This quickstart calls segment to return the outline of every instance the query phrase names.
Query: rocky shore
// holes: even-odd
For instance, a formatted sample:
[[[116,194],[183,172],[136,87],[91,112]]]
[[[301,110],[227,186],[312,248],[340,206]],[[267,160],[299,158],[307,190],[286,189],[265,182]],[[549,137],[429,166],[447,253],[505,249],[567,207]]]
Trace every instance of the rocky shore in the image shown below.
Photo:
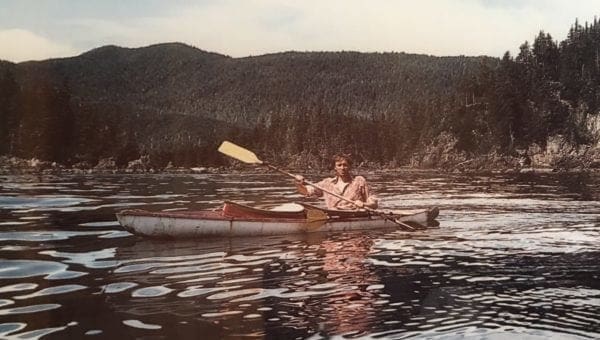
[[[511,155],[502,154],[498,152],[492,152],[481,155],[470,155],[463,151],[458,151],[455,138],[449,136],[438,138],[437,143],[432,144],[424,151],[414,156],[411,160],[411,165],[423,168],[435,168],[445,172],[510,172],[514,173],[537,172],[560,172],[571,171],[575,172],[590,171],[600,171],[600,145],[588,145],[574,146],[570,144],[561,136],[550,137],[545,147],[534,144],[525,149],[516,148]]]
[[[218,167],[176,167],[170,164],[163,168],[155,168],[146,162],[143,158],[129,162],[127,166],[123,167],[118,167],[112,158],[101,159],[97,164],[93,165],[87,162],[79,162],[71,166],[67,166],[54,162],[43,161],[35,158],[29,159],[23,159],[15,157],[0,156],[0,175],[52,174],[103,174],[166,173],[218,173],[226,171],[226,168]]]
[[[357,164],[362,170],[389,171],[401,169],[423,169],[451,173],[538,173],[561,172],[600,172],[600,149],[588,149],[586,150],[572,150],[568,152],[562,151],[555,154],[522,152],[514,156],[508,156],[495,153],[470,157],[463,153],[452,150],[433,150],[429,153],[415,156],[411,159],[410,165],[398,167],[393,164],[384,165],[374,164]],[[256,167],[250,167],[240,164],[224,167],[181,167],[173,166],[170,162],[165,168],[154,168],[143,158],[129,162],[126,167],[118,167],[112,158],[103,159],[94,165],[82,162],[67,166],[58,163],[39,160],[35,158],[31,159],[23,159],[15,157],[0,156],[0,175],[57,174],[144,174],[161,173],[184,174],[196,174],[225,173],[255,171]],[[294,164],[285,167],[303,172],[326,170],[311,169]]]

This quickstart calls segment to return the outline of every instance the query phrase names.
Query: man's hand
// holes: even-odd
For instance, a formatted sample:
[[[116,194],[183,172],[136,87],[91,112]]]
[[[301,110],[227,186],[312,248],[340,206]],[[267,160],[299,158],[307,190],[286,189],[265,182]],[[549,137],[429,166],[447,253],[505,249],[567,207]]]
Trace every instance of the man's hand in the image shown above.
[[[305,185],[305,180],[303,176],[299,175],[295,175],[294,177],[294,181],[298,192],[301,194],[305,196],[309,196],[309,192],[306,186]]]
[[[357,200],[353,202],[354,205],[360,209],[364,208],[364,202],[360,200]]]

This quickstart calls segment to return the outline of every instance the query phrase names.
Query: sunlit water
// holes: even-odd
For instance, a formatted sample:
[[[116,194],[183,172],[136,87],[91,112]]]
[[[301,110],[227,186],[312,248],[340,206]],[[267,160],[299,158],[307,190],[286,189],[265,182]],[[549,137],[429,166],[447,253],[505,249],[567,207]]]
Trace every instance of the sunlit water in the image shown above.
[[[225,175],[106,175],[50,177],[0,177],[0,338],[112,338],[208,339],[213,338],[269,338],[278,339],[344,337],[476,339],[583,339],[600,337],[600,226],[599,177],[592,175],[463,176],[428,173],[366,173],[376,188],[384,208],[440,206],[439,227],[423,231],[385,230],[259,238],[156,240],[131,235],[120,228],[113,213],[124,208],[143,208],[156,211],[218,208],[225,199],[266,207],[300,199],[290,182],[275,174]]]

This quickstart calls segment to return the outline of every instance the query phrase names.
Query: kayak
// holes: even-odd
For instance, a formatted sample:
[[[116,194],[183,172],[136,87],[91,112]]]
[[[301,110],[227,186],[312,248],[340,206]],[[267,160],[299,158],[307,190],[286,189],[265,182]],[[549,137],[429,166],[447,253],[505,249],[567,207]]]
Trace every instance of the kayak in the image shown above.
[[[352,230],[399,227],[399,223],[414,223],[420,225],[432,224],[439,212],[438,208],[414,210],[399,210],[389,211],[381,215],[363,211],[330,210],[306,204],[296,204],[291,209],[281,210],[272,210],[260,209],[232,202],[226,202],[221,210],[209,210],[166,212],[155,212],[137,209],[118,212],[116,216],[123,228],[132,233],[145,236],[179,238],[198,237],[264,236],[319,232],[344,231]]]

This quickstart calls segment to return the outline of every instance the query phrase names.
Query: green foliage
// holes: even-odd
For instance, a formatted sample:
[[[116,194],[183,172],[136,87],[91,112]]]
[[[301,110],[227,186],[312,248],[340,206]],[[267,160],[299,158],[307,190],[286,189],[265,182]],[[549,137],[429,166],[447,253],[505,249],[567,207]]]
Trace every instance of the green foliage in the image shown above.
[[[586,125],[587,116],[599,114],[600,94],[600,27],[597,22],[584,28],[576,22],[570,31],[567,39],[558,45],[550,35],[541,31],[534,41],[533,46],[526,42],[521,45],[518,56],[513,59],[508,52],[504,56],[493,73],[493,80],[486,84],[494,90],[485,91],[478,111],[469,113],[470,120],[465,119],[466,109],[461,107],[455,109],[453,132],[459,139],[458,146],[467,151],[472,151],[474,145],[479,145],[487,140],[489,130],[495,142],[495,146],[505,153],[512,153],[517,148],[523,148],[533,143],[544,146],[549,136],[560,134],[566,137],[575,145],[591,142],[594,138]]]
[[[18,85],[16,82],[14,74],[14,65],[8,63],[0,62],[0,155],[14,152],[13,151],[13,145],[14,133],[17,129],[18,117],[15,116],[15,109],[18,90]]]

